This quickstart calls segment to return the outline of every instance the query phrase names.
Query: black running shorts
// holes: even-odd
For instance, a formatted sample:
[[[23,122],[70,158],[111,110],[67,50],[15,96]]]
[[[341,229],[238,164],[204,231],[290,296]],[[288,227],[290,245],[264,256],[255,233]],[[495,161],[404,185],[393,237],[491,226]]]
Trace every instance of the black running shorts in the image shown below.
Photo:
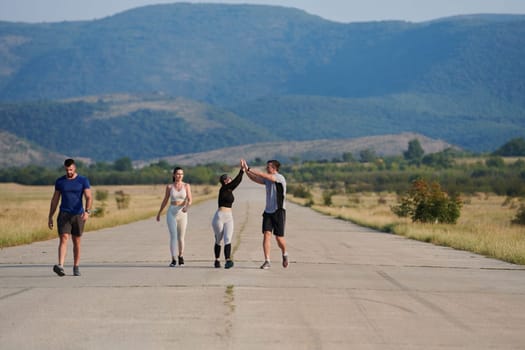
[[[284,236],[285,231],[286,213],[285,209],[279,209],[273,213],[263,213],[262,230],[263,233],[268,231],[273,232],[273,234],[280,237]]]
[[[66,212],[59,212],[57,220],[58,232],[60,235],[65,233],[74,235],[75,236],[82,236],[84,228],[84,221],[82,218],[82,214],[76,215],[71,214]]]

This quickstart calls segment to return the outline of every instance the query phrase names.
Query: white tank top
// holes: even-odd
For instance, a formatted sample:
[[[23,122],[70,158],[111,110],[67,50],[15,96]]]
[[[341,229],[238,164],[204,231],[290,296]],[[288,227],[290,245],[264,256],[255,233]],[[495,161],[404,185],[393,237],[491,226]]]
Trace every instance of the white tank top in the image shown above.
[[[174,185],[170,185],[171,187],[170,195],[171,199],[171,202],[181,202],[185,200],[187,195],[185,188],[186,187],[184,183],[180,191],[178,191],[176,190]]]

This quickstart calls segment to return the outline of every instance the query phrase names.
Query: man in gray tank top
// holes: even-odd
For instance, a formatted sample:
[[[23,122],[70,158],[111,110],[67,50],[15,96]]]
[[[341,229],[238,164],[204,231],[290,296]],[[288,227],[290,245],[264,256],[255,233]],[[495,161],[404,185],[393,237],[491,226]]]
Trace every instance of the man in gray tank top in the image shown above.
[[[263,215],[262,227],[263,239],[263,248],[265,260],[260,269],[267,269],[271,267],[270,258],[271,236],[274,235],[277,243],[282,253],[282,267],[288,268],[288,254],[286,248],[286,241],[284,235],[285,231],[286,213],[286,180],[284,176],[279,173],[280,163],[276,160],[268,160],[266,167],[266,173],[251,169],[247,164],[245,160],[242,160],[242,167],[246,174],[252,181],[265,186],[266,190],[266,203]]]

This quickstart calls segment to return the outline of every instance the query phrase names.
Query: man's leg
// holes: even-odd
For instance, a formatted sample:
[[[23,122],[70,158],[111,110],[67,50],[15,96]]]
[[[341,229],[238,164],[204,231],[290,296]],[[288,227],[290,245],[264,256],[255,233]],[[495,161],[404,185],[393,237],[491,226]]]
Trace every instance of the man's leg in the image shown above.
[[[78,236],[72,235],[73,246],[74,258],[74,266],[79,266],[80,257],[81,249],[81,236]]]
[[[288,266],[288,255],[286,249],[286,241],[284,237],[285,236],[275,236],[276,238],[277,243],[280,248],[282,252],[282,264],[284,268],[287,268]]]
[[[74,261],[73,272],[74,276],[80,276],[79,266],[81,247],[81,236],[72,235],[73,244],[74,256]]]
[[[264,235],[263,240],[263,249],[265,260],[266,261],[270,261],[270,257],[271,241],[271,237],[272,233],[270,231],[266,231],[262,234]]]
[[[67,251],[67,247],[68,241],[70,234],[66,233],[62,234],[60,234],[60,238],[58,252],[58,258],[59,266],[64,266],[65,259]]]
[[[282,255],[285,255],[286,253],[286,241],[284,236],[275,236],[277,243],[282,252]]]
[[[65,274],[63,267],[66,255],[68,242],[69,234],[65,233],[59,235],[58,257],[58,264],[53,266],[53,270],[56,274],[60,276],[64,276]]]

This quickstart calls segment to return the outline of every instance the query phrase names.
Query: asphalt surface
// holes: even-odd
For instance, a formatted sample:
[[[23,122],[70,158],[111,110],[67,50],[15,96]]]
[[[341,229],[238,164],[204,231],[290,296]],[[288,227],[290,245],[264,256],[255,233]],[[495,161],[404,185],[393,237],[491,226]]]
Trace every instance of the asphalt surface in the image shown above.
[[[235,267],[229,270],[213,268],[213,235],[210,223],[216,208],[215,199],[190,208],[184,267],[170,268],[167,226],[164,216],[159,224],[154,219],[84,234],[80,277],[72,276],[72,246],[68,250],[66,276],[60,278],[51,271],[56,262],[58,239],[0,250],[0,349],[372,349],[525,349],[525,268],[465,252],[414,241],[388,234],[380,233],[316,213],[309,209],[287,203],[287,235],[290,265],[284,270],[276,243],[272,240],[272,269],[258,269],[263,259],[260,228],[264,199],[264,189],[245,180],[236,191],[234,253]]]

